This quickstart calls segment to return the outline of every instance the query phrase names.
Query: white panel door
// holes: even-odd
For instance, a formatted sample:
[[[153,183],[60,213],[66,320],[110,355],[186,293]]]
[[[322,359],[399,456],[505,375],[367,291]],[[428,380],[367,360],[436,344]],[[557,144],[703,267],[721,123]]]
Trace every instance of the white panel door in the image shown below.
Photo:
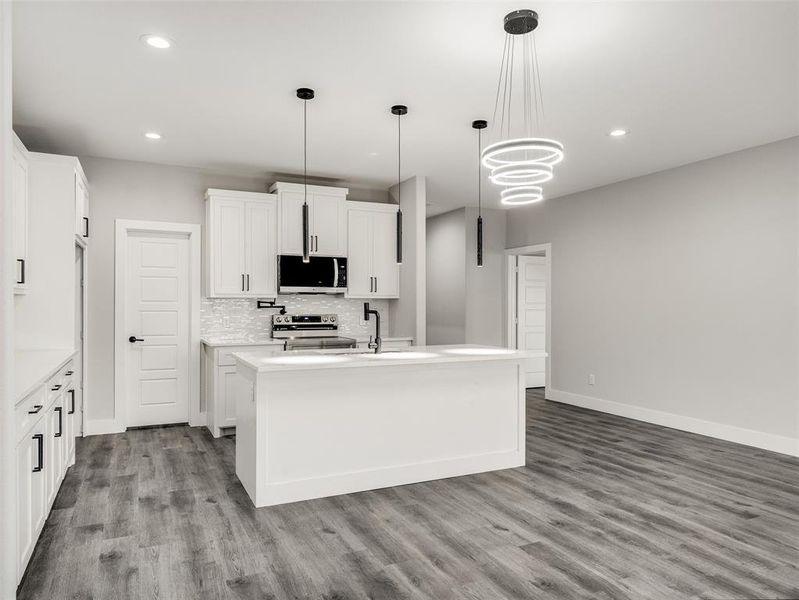
[[[280,222],[279,253],[286,254],[301,255],[303,250],[302,231],[302,208],[305,195],[301,192],[284,191],[279,193],[278,200],[278,210]],[[309,227],[310,229],[312,196],[308,194],[309,208]]]
[[[347,250],[346,235],[347,231],[345,198],[340,195],[314,193],[312,209],[312,229],[311,233],[313,237],[312,253],[324,256],[343,256]]]
[[[517,345],[519,349],[541,352],[546,352],[546,311],[547,295],[546,258],[542,257],[519,256],[518,261],[517,308]],[[546,358],[535,358],[526,360],[526,387],[542,387],[546,385]]]
[[[374,276],[372,270],[372,235],[371,219],[372,215],[371,211],[351,209],[348,215],[348,246],[347,293],[348,297],[359,298],[374,296]]]
[[[189,390],[189,293],[190,273],[188,236],[178,234],[130,232],[127,244],[127,270],[125,284],[125,334],[135,341],[126,343],[125,370],[127,427],[184,422],[188,422]]]
[[[379,297],[399,297],[399,266],[396,261],[397,234],[396,227],[396,212],[379,212],[375,211],[372,215],[373,265],[372,270],[376,280],[375,295]]]
[[[241,296],[245,289],[246,258],[245,253],[245,201],[219,199],[213,201],[213,247],[211,253],[213,264],[213,291],[215,295],[230,295]]]
[[[259,201],[248,201],[245,207],[246,217],[245,221],[246,233],[246,287],[245,294],[253,296],[276,296],[277,290],[276,272],[277,268],[277,208],[275,202]]]

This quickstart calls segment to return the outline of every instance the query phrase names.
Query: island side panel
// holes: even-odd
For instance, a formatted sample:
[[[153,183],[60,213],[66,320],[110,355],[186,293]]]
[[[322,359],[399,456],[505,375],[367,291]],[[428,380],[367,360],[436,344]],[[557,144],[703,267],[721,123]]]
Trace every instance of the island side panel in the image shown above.
[[[522,362],[511,359],[437,364],[276,372],[259,374],[257,390],[257,411],[268,411],[268,418],[257,418],[260,429],[255,436],[266,443],[257,470],[257,494],[248,491],[257,507],[525,465],[524,436],[525,410]]]
[[[258,472],[260,460],[265,445],[263,439],[259,439],[257,421],[259,417],[255,400],[257,392],[257,378],[260,373],[238,362],[236,371],[243,381],[236,399],[236,410],[237,422],[236,426],[235,459],[236,474],[248,494],[256,505]]]

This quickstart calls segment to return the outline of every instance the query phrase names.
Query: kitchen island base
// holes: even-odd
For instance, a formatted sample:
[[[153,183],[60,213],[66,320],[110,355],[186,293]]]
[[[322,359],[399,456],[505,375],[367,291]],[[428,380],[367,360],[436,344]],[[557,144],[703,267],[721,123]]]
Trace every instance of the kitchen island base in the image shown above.
[[[525,399],[524,374],[521,359],[508,357],[504,360],[464,360],[418,364],[381,364],[372,358],[367,367],[257,370],[250,361],[239,361],[238,370],[251,386],[251,393],[241,393],[237,404],[236,473],[256,507],[265,506],[514,467],[524,466]]]

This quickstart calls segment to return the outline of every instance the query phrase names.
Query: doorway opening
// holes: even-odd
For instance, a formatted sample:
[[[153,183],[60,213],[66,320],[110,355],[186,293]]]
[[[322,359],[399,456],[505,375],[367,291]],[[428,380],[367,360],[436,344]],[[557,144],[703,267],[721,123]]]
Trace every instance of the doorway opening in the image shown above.
[[[548,398],[551,381],[551,264],[551,243],[506,249],[507,271],[507,334],[508,346],[515,349],[546,352],[546,358],[527,359],[525,363],[527,388],[544,388],[544,396]]]
[[[87,361],[85,328],[86,318],[85,283],[87,270],[86,265],[86,249],[83,243],[76,242],[75,247],[74,269],[75,285],[75,296],[74,300],[75,314],[74,346],[76,354],[73,364],[73,369],[77,375],[74,379],[75,383],[73,411],[77,411],[79,417],[75,420],[76,428],[75,435],[79,437],[83,436],[86,429],[86,420],[85,407],[87,371],[86,366]]]

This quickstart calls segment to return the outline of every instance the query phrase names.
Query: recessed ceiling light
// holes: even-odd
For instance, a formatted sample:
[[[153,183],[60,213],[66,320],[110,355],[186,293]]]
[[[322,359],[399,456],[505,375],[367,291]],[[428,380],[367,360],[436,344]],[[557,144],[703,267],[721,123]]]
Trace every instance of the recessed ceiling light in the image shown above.
[[[621,128],[617,128],[619,129],[614,129],[609,132],[609,135],[613,137],[620,137],[624,136],[628,134],[628,130]]]
[[[153,140],[160,140],[162,137],[160,133],[154,132],[147,132],[143,135],[148,139]]]
[[[153,34],[146,34],[141,36],[141,40],[151,47],[158,49],[169,49],[172,45],[172,41],[165,37]]]

